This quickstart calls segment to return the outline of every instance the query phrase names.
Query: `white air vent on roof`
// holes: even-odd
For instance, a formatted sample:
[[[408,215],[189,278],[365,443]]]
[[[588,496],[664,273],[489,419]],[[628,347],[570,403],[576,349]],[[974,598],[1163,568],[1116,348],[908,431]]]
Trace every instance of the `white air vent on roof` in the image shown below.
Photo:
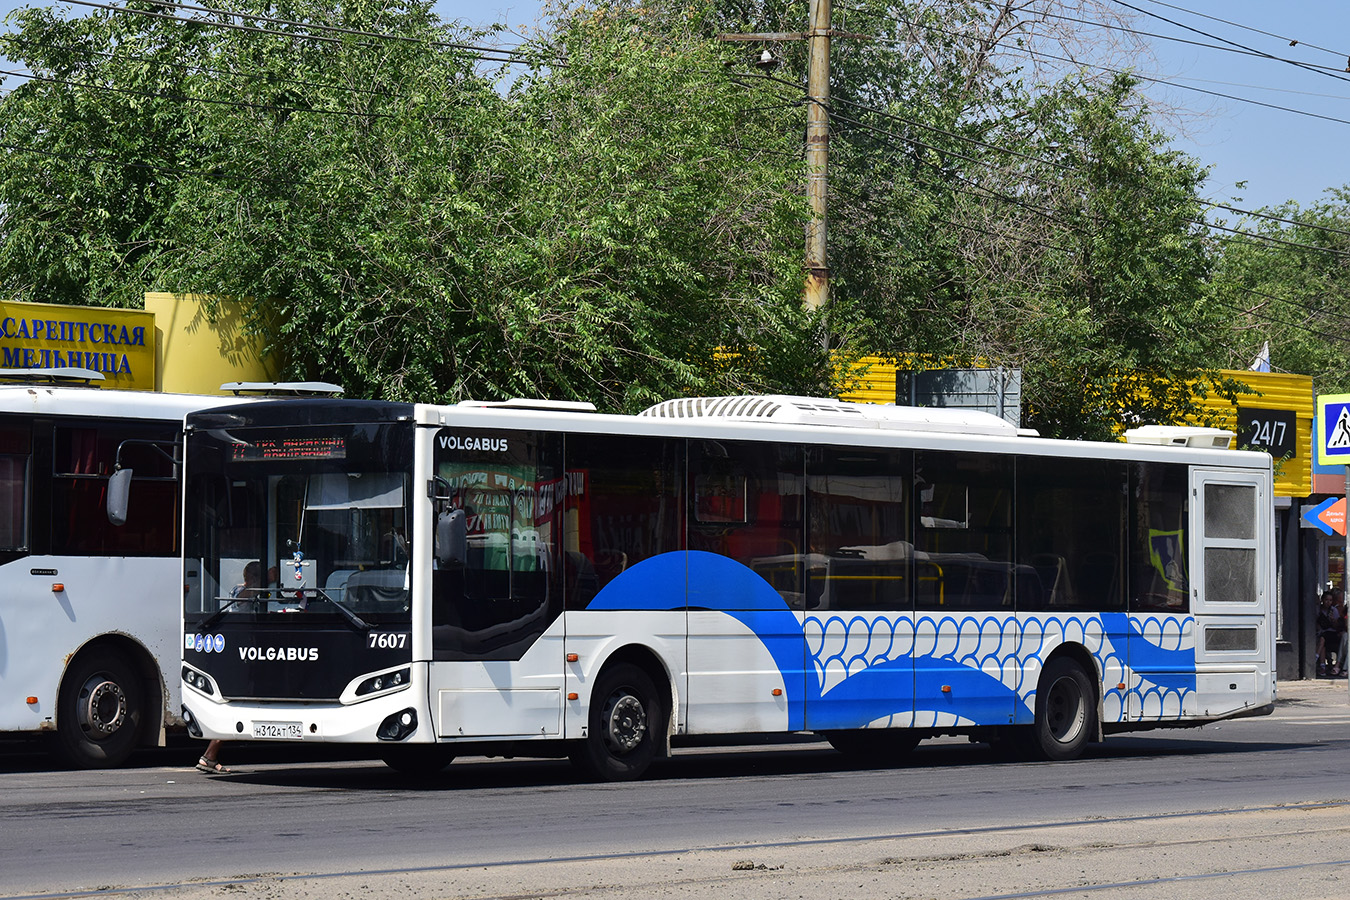
[[[858,428],[1014,436],[1018,429],[995,415],[972,410],[905,407],[845,402],[829,398],[815,398],[780,395],[675,399],[663,402],[644,411],[639,415],[669,418],[714,418],[794,424],[827,425]]]
[[[344,393],[344,388],[338,385],[324,382],[227,382],[220,385],[221,391],[229,391],[236,395],[249,394],[256,394],[268,396],[293,396],[314,397],[326,395],[340,395]]]
[[[487,408],[503,408],[544,411],[575,412],[585,412],[592,413],[597,410],[593,403],[582,401],[566,401],[526,398],[512,398],[504,401],[479,401],[471,400],[461,401],[456,405],[464,407]]]
[[[1228,449],[1234,436],[1234,432],[1222,429],[1187,426],[1172,426],[1150,425],[1127,430],[1125,434],[1125,442],[1133,444],[1143,444],[1221,449]]]
[[[18,368],[0,369],[0,382],[7,383],[63,385],[86,385],[105,380],[103,375],[96,371],[78,367],[56,367],[23,369]]]
[[[810,424],[870,428],[879,427],[877,422],[866,417],[856,404],[843,403],[832,399],[799,397],[782,395],[734,396],[667,400],[644,410],[640,415],[644,416],[670,418],[714,418],[772,422],[790,424]]]

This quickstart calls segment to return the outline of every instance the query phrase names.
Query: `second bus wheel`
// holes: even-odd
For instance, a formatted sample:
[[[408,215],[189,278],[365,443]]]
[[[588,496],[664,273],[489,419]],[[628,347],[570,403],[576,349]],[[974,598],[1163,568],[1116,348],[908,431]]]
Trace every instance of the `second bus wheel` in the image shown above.
[[[59,696],[57,714],[57,739],[61,754],[66,761],[79,768],[106,768],[121,765],[129,757],[139,738],[144,692],[142,681],[131,664],[121,654],[108,650],[96,650],[77,657],[65,674]]]
[[[824,735],[836,750],[848,757],[851,762],[871,766],[886,766],[900,763],[917,747],[921,739],[918,732],[908,729],[861,729],[848,731],[829,732]]]
[[[587,736],[570,755],[572,762],[588,776],[603,781],[635,780],[643,776],[656,754],[659,742],[663,740],[666,723],[664,705],[650,676],[639,666],[623,663],[605,669],[595,684],[588,716]]]
[[[381,749],[380,758],[388,766],[401,775],[412,777],[430,777],[438,774],[448,767],[455,757],[451,748],[443,745],[430,744],[385,746]]]
[[[1096,732],[1096,704],[1092,683],[1080,665],[1068,658],[1058,656],[1047,664],[1038,683],[1035,706],[1035,720],[1029,734],[1029,756],[1045,760],[1067,760],[1077,758]]]

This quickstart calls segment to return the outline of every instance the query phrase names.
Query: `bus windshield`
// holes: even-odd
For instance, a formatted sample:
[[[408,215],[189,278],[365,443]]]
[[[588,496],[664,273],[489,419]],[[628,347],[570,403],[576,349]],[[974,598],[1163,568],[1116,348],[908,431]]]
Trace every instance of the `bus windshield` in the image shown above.
[[[205,627],[226,617],[260,617],[280,621],[336,620],[359,628],[410,621],[409,475],[396,469],[400,454],[388,455],[398,430],[387,425],[354,426],[329,426],[314,434],[259,428],[232,429],[193,435],[189,450],[192,475],[187,487],[189,517],[185,617],[189,626]]]

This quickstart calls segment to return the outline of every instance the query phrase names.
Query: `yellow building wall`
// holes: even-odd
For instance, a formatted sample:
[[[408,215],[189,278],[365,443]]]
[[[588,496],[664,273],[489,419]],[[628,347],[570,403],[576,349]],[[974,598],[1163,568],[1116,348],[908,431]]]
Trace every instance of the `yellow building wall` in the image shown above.
[[[1253,393],[1239,396],[1237,406],[1219,397],[1207,397],[1201,404],[1214,418],[1214,425],[1239,433],[1241,424],[1238,420],[1238,407],[1292,411],[1295,415],[1297,455],[1293,458],[1277,462],[1274,487],[1276,496],[1305,497],[1312,493],[1312,463],[1311,454],[1313,418],[1317,409],[1311,376],[1238,370],[1221,370],[1220,374],[1246,385]]]
[[[146,292],[145,307],[154,317],[159,378],[154,386],[158,390],[176,393],[221,393],[220,384],[237,381],[276,381],[276,367],[263,357],[259,340],[246,331],[243,304],[227,301],[215,301],[215,320],[208,316],[204,297],[163,292]]]
[[[1312,445],[1312,422],[1316,407],[1311,376],[1223,369],[1220,374],[1247,386],[1252,393],[1239,396],[1238,406],[1216,395],[1206,398],[1200,403],[1213,418],[1216,426],[1239,432],[1238,407],[1293,411],[1296,423],[1297,456],[1277,462],[1274,488],[1276,496],[1307,497],[1312,491],[1312,462],[1309,449]],[[897,364],[893,361],[875,357],[864,357],[848,371],[849,388],[839,398],[846,401],[886,404],[895,402]],[[1192,424],[1183,422],[1158,424]]]

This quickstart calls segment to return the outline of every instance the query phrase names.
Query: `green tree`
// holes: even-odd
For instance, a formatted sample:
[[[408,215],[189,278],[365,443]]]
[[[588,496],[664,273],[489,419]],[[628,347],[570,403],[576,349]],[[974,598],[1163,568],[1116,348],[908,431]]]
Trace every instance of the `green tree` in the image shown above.
[[[1220,239],[1212,285],[1213,299],[1230,318],[1228,365],[1244,369],[1267,342],[1274,369],[1311,375],[1318,393],[1350,392],[1350,310],[1350,188],[1328,190],[1326,199],[1305,209],[1292,202],[1238,220],[1231,227],[1258,237],[1227,233]]]
[[[505,90],[499,78],[479,75],[465,36],[441,24],[424,1],[331,4],[322,0],[244,1],[246,31],[210,13],[193,22],[167,18],[158,4],[136,7],[154,15],[105,12],[67,22],[42,9],[21,13],[14,43],[39,78],[0,104],[0,122],[9,140],[45,161],[44,178],[34,185],[19,152],[7,155],[0,190],[7,217],[0,232],[0,273],[10,294],[34,299],[132,304],[147,287],[251,300],[255,326],[294,376],[340,378],[355,395],[446,400],[526,394],[593,400],[603,407],[631,409],[673,394],[790,388],[818,392],[830,375],[799,306],[801,202],[794,192],[801,161],[781,142],[796,108],[757,109],[753,95],[726,80],[721,45],[680,26],[654,34],[636,12],[580,12],[560,17],[548,41],[528,49],[536,64]]]

